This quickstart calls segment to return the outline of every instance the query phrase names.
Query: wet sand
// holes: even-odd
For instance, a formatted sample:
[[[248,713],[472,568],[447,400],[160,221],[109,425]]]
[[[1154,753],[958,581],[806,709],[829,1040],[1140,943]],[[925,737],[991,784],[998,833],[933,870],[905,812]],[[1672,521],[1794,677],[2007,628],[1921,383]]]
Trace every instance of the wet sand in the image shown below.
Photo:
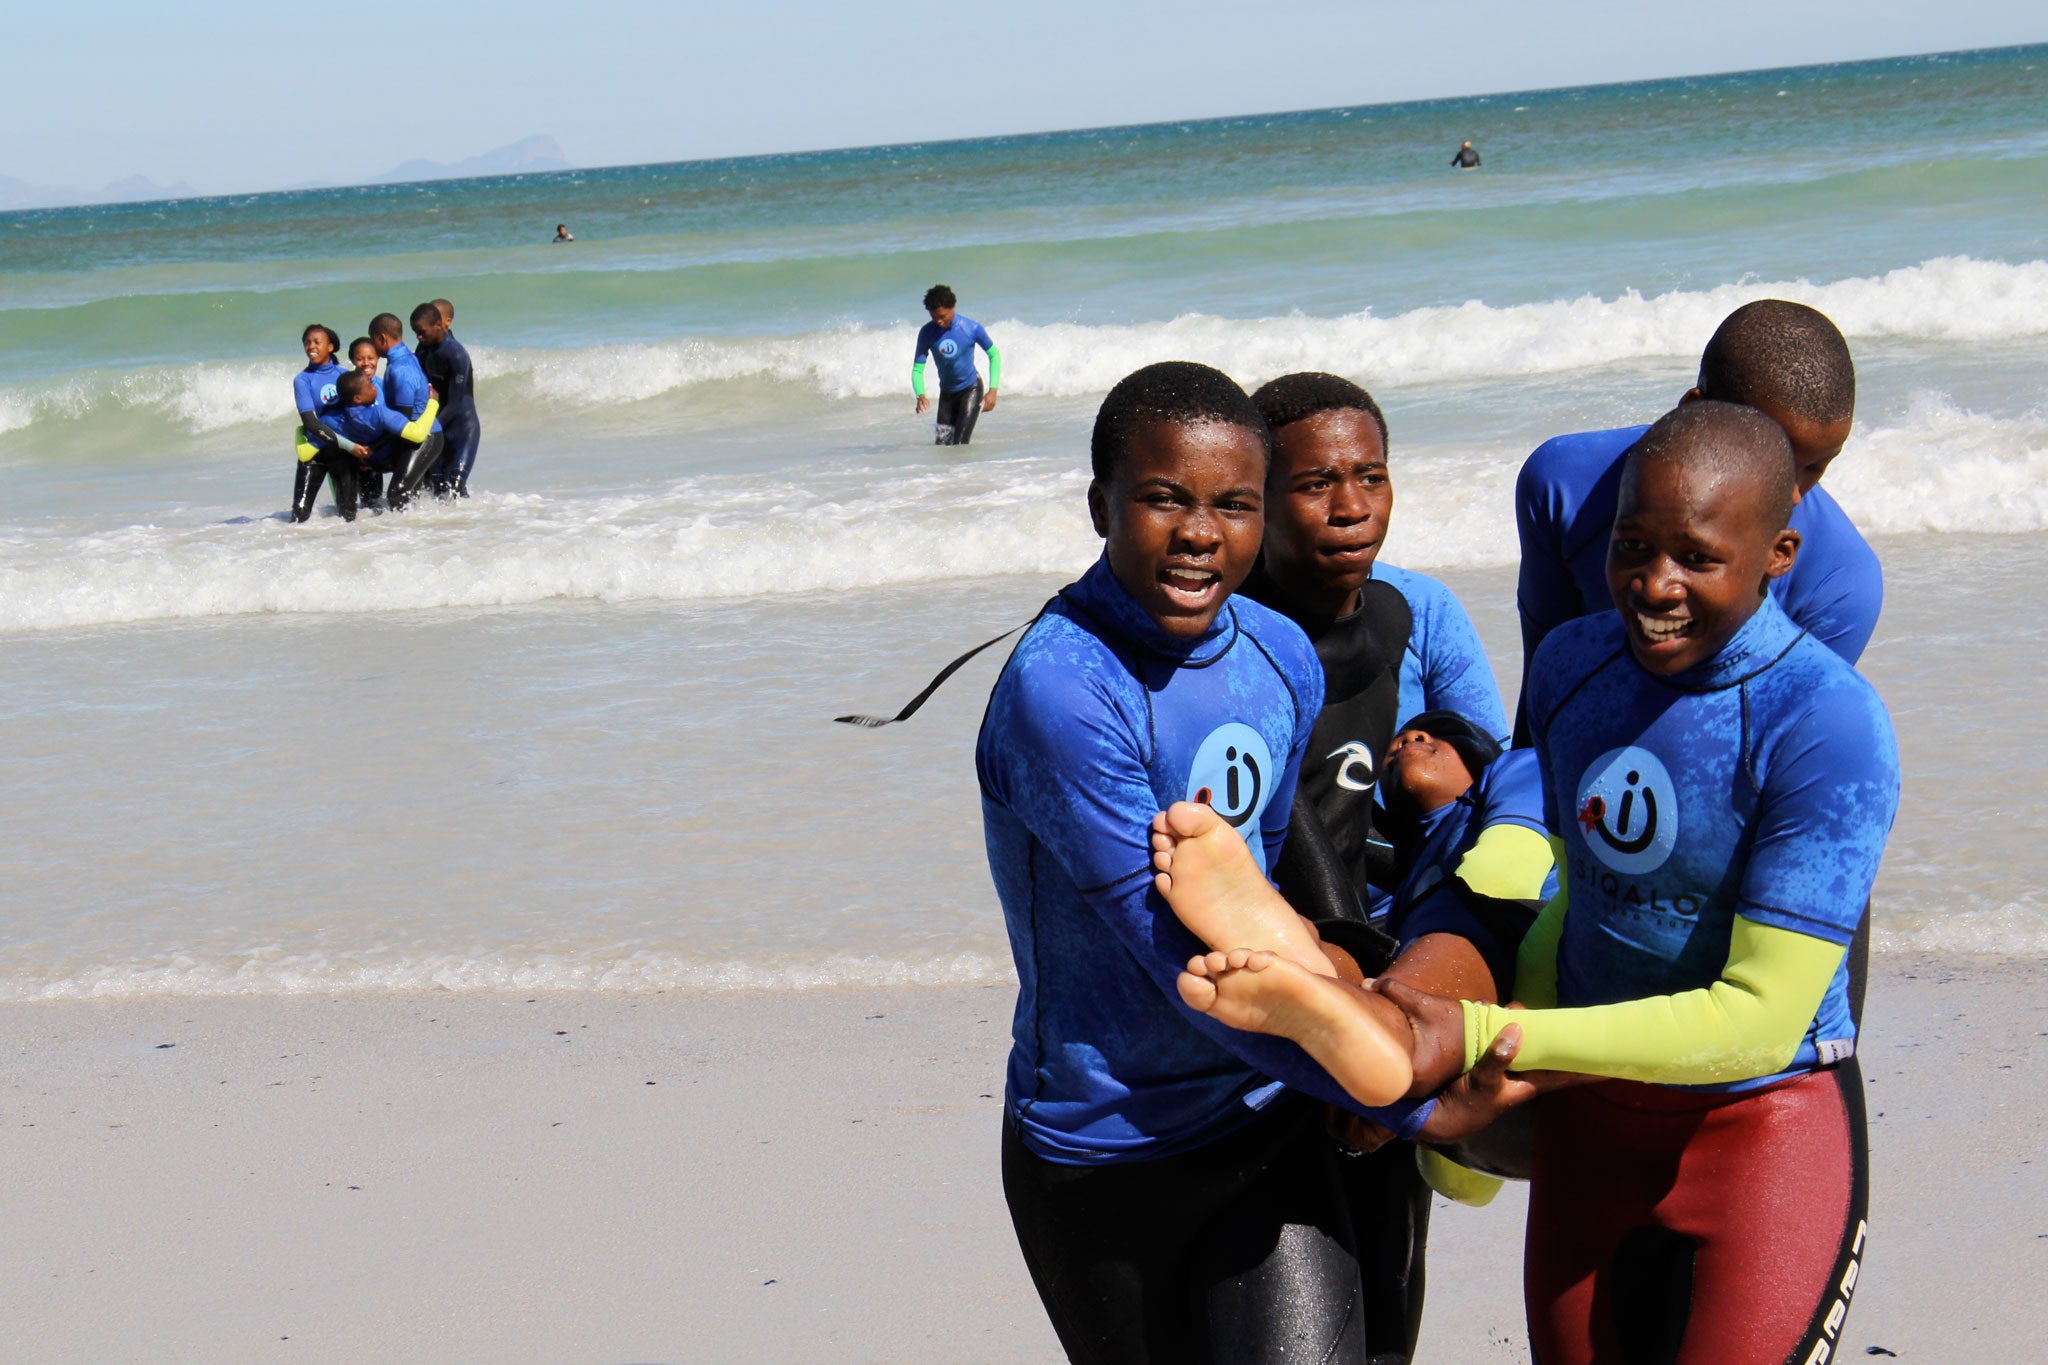
[[[332,1361],[1057,1360],[1058,1352],[1013,1245],[997,1177],[996,1139],[1011,987],[989,986],[732,994],[394,995],[20,1004],[0,1008],[8,1077],[0,1112],[0,1185],[9,1191],[8,1236],[0,1242],[0,1357],[44,1361]],[[2048,1273],[2048,1186],[2042,1167],[2048,1000],[2025,965],[1884,956],[1873,973],[1864,1057],[1873,1117],[1873,1237],[1841,1356],[1879,1345],[1903,1360],[2024,1359],[2036,1343],[2020,1287]],[[1421,1362],[1525,1361],[1518,1288],[1522,1200],[1513,1188],[1488,1209],[1438,1208]]]

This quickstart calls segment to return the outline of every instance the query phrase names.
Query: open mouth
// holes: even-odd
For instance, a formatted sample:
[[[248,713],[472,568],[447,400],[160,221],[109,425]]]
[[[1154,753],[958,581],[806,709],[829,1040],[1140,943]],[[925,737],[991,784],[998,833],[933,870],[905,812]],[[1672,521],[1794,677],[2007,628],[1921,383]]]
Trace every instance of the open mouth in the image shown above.
[[[1158,579],[1169,599],[1182,606],[1193,607],[1204,606],[1220,582],[1220,577],[1214,570],[1199,568],[1168,566],[1159,571]]]
[[[1688,615],[1682,616],[1665,615],[1653,616],[1638,611],[1633,613],[1639,633],[1652,645],[1683,639],[1692,635],[1697,627],[1697,620]]]

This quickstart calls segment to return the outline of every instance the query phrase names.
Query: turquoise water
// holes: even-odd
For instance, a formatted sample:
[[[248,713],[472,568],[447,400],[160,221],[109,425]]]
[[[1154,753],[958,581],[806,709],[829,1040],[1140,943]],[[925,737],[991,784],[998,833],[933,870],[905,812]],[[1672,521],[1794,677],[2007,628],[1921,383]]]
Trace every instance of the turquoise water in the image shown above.
[[[1515,549],[1509,493],[1519,458],[1551,433],[1654,417],[1686,387],[1703,340],[1734,305],[1769,294],[1814,302],[1849,334],[1862,381],[1856,432],[1828,484],[1919,584],[1963,545],[1984,565],[2038,560],[2048,509],[2048,46],[1616,86],[903,147],[0,215],[0,630],[14,655],[0,725],[17,798],[4,819],[13,939],[0,943],[0,996],[96,989],[294,989],[409,982],[801,983],[878,972],[935,980],[1002,970],[961,748],[975,709],[914,735],[845,737],[807,717],[881,706],[933,656],[994,629],[1092,558],[1081,454],[1094,404],[1121,374],[1156,358],[1200,358],[1251,384],[1293,368],[1333,368],[1369,384],[1392,420],[1401,506],[1388,554],[1502,596]],[[287,526],[289,382],[306,322],[359,335],[370,315],[445,294],[478,364],[485,438],[471,503],[364,521]],[[2048,943],[2039,858],[1948,860],[1919,826],[1879,907],[1895,944],[2036,952]],[[1004,399],[968,451],[936,451],[910,408],[906,370],[921,292],[948,281],[1004,348]],[[1897,706],[1921,724],[1960,725],[1932,680],[1943,659],[1895,641]],[[2035,733],[2041,686],[1997,651],[1986,657],[2005,733]],[[792,837],[774,814],[851,772],[871,803]],[[94,858],[106,830],[144,831],[148,856]],[[2021,575],[2001,575],[1993,610],[2032,618]],[[803,848],[841,860],[826,878],[787,874]],[[338,723],[359,693],[388,744]],[[1928,888],[1951,886],[1964,919],[1938,924]],[[1452,174],[1450,152],[1471,137],[1485,169]],[[576,811],[536,837],[567,791]]]

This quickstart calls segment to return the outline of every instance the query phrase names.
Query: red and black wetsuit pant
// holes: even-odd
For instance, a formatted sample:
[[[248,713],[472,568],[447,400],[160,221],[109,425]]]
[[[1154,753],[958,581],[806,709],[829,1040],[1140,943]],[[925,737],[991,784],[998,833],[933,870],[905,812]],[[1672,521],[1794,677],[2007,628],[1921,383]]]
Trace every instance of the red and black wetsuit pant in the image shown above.
[[[1553,1093],[1540,1101],[1536,1119],[1525,1262],[1525,1291],[1533,1359],[1538,1365],[1654,1361],[1691,1365],[1818,1365],[1836,1360],[1867,1237],[1867,1159],[1863,1083],[1854,1060],[1740,1095],[1712,1094],[1614,1080]]]

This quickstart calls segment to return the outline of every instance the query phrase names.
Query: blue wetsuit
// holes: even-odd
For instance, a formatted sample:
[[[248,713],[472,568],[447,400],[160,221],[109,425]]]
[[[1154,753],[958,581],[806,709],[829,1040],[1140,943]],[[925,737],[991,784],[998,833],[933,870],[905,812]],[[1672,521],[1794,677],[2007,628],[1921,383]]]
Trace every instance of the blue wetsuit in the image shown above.
[[[409,420],[418,418],[424,410],[430,396],[429,381],[420,363],[408,347],[400,341],[385,356],[386,372],[379,380],[379,401],[401,413]],[[441,421],[437,418],[431,430],[444,431]]]
[[[340,407],[336,384],[345,368],[331,359],[326,365],[316,367],[309,364],[296,373],[293,380],[295,408],[313,441],[323,446],[328,444],[322,437],[331,434],[331,414]],[[305,423],[309,414],[314,420],[309,424]]]
[[[1883,703],[1860,675],[1768,600],[1714,658],[1667,680],[1635,663],[1618,612],[1569,622],[1546,640],[1532,665],[1529,704],[1536,749],[1543,765],[1549,827],[1564,839],[1569,907],[1557,956],[1559,1005],[1599,1005],[1705,988],[1722,977],[1735,916],[1847,947],[1862,918],[1897,804],[1900,777],[1895,737]],[[1849,963],[1845,955],[1795,1056],[1784,1071],[1701,1089],[1742,1092],[1840,1060],[1852,1054],[1856,1029],[1849,1001]]]
[[[442,405],[437,426],[445,435],[445,450],[432,476],[437,485],[466,493],[466,481],[474,464],[480,439],[480,427],[474,402],[474,377],[471,358],[451,331],[441,342],[422,347],[414,356],[438,394]]]
[[[1146,1161],[1213,1142],[1249,1120],[1286,1084],[1354,1110],[1355,1103],[1291,1042],[1229,1029],[1180,1002],[1174,980],[1200,945],[1152,888],[1148,826],[1154,813],[1207,787],[1214,807],[1242,828],[1262,867],[1274,864],[1285,836],[1300,757],[1323,697],[1322,673],[1306,637],[1283,617],[1239,597],[1226,604],[1208,633],[1190,642],[1165,636],[1101,561],[1056,598],[1022,639],[992,694],[976,749],[987,849],[1020,980],[1006,1090],[1007,1113],[1029,1151],[1051,1162],[1090,1165]],[[1422,1108],[1410,1105],[1373,1115],[1391,1127],[1419,1126]]]
[[[1566,621],[1613,608],[1605,571],[1607,544],[1617,509],[1624,454],[1648,428],[1636,426],[1556,437],[1538,447],[1525,462],[1517,480],[1516,509],[1521,555],[1517,597],[1522,623],[1525,668],[1544,637]],[[1817,485],[1795,506],[1789,524],[1803,539],[1793,571],[1772,582],[1772,594],[1794,621],[1850,663],[1856,663],[1874,631],[1883,602],[1882,565],[1837,502]]]
[[[974,357],[974,346],[993,351],[993,342],[981,324],[956,311],[951,326],[942,329],[934,322],[928,322],[920,328],[916,342],[914,365],[922,365],[929,354],[935,358],[941,395],[971,390],[981,381]]]
[[[1504,743],[1508,735],[1498,684],[1470,616],[1447,586],[1432,577],[1378,560],[1372,576],[1397,588],[1410,605],[1414,621],[1401,668],[1398,716],[1405,719],[1429,710],[1453,710],[1473,721]]]

